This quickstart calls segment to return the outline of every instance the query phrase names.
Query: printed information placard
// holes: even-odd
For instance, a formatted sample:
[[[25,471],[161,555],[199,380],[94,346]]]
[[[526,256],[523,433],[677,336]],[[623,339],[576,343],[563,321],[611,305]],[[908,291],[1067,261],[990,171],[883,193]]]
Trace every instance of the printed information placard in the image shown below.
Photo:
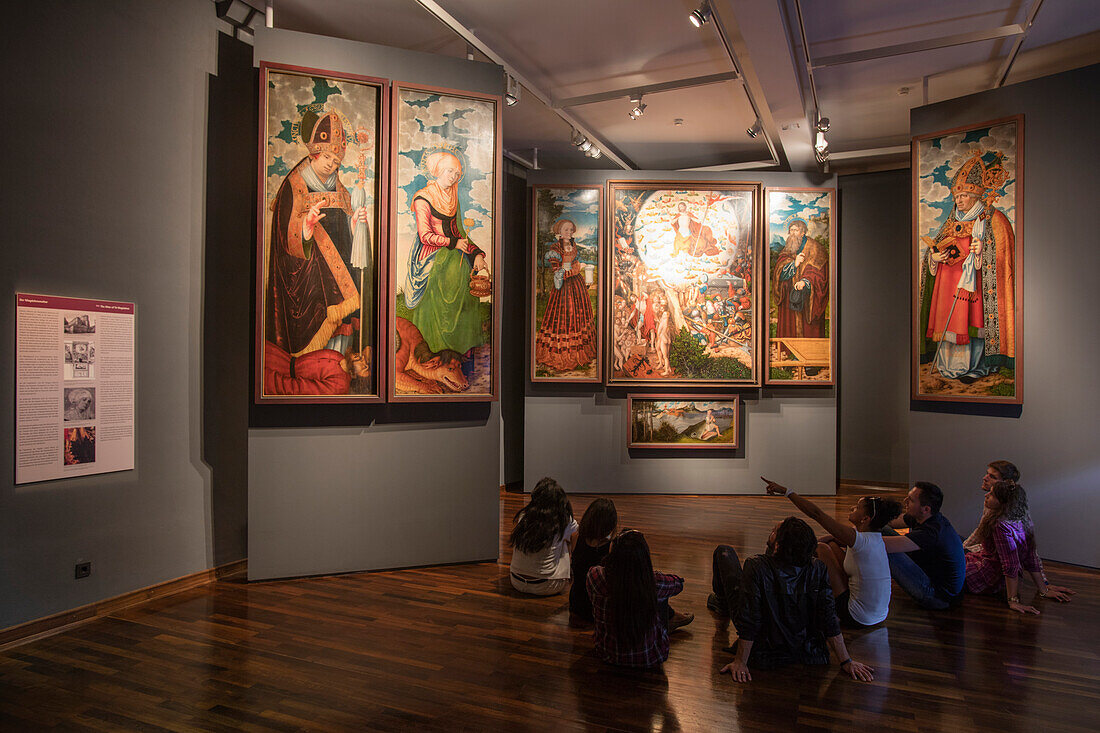
[[[134,469],[134,348],[135,304],[129,303],[17,293],[16,354],[16,484]]]

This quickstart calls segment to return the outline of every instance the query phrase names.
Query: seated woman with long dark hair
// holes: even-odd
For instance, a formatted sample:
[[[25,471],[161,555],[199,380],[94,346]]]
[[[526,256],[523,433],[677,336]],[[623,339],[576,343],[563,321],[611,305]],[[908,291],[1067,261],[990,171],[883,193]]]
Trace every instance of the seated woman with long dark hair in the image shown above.
[[[561,593],[568,587],[571,575],[570,555],[578,525],[573,515],[572,507],[562,487],[551,477],[542,478],[532,491],[529,503],[517,512],[514,519],[515,525],[510,536],[510,544],[514,549],[510,567],[511,584],[518,592],[543,596]]]
[[[608,663],[632,667],[654,667],[664,662],[669,656],[669,631],[692,622],[694,615],[671,612],[667,600],[682,591],[684,582],[682,577],[654,571],[647,542],[641,532],[628,529],[615,538],[603,563],[589,569],[586,583],[592,606],[597,653]]]
[[[572,573],[574,580],[570,590],[569,603],[572,620],[592,622],[592,608],[586,585],[588,571],[593,567],[602,563],[609,550],[611,539],[618,524],[617,509],[610,499],[601,497],[592,501],[586,509],[580,521],[576,542],[572,556]]]
[[[1038,596],[1064,602],[1069,602],[1074,592],[1065,587],[1048,584],[1041,561],[1037,554],[1033,524],[1029,514],[1026,491],[1014,481],[997,481],[986,495],[983,517],[973,535],[979,544],[977,550],[967,554],[965,588],[969,593],[1006,593],[1008,608],[1023,614],[1040,612],[1035,607],[1021,603],[1019,595],[1019,578],[1022,569],[1028,572],[1037,586]]]

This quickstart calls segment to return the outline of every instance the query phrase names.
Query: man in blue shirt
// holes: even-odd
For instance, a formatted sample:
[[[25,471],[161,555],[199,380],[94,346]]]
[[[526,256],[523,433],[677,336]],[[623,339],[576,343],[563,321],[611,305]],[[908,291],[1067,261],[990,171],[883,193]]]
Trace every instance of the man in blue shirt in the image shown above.
[[[916,482],[904,500],[905,513],[892,523],[892,527],[909,527],[909,535],[901,536],[889,530],[883,529],[885,546],[889,557],[891,576],[921,607],[931,610],[943,610],[955,604],[961,597],[965,579],[966,563],[961,539],[947,518],[940,513],[943,500],[942,490],[934,484],[926,482]]]

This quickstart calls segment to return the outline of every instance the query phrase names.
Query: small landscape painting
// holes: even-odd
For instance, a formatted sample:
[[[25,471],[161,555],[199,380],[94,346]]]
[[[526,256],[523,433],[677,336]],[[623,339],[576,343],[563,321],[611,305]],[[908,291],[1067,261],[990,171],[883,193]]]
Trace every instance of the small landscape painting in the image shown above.
[[[630,437],[629,448],[648,448],[691,449],[710,448],[735,449],[738,443],[739,398],[735,395],[721,396],[702,395],[631,395],[628,399]]]

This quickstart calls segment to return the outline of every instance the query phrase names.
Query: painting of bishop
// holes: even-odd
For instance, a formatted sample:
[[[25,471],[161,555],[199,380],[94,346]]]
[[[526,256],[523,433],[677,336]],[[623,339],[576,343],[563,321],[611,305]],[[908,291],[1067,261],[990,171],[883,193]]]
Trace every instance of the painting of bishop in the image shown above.
[[[267,64],[262,64],[264,158],[261,162],[259,231],[257,400],[286,402],[369,401],[381,399],[377,378],[377,252],[380,187],[376,167],[384,88],[375,80]]]
[[[915,315],[913,399],[1020,403],[1020,339],[1018,298],[1019,270],[1018,212],[1022,210],[1021,168],[1022,116],[1006,121],[914,139],[915,233]]]
[[[653,182],[611,181],[610,185],[612,258],[607,285],[609,314],[608,341],[609,384],[758,384],[756,335],[755,331],[757,211],[760,204],[758,185],[703,183],[668,188]]]

